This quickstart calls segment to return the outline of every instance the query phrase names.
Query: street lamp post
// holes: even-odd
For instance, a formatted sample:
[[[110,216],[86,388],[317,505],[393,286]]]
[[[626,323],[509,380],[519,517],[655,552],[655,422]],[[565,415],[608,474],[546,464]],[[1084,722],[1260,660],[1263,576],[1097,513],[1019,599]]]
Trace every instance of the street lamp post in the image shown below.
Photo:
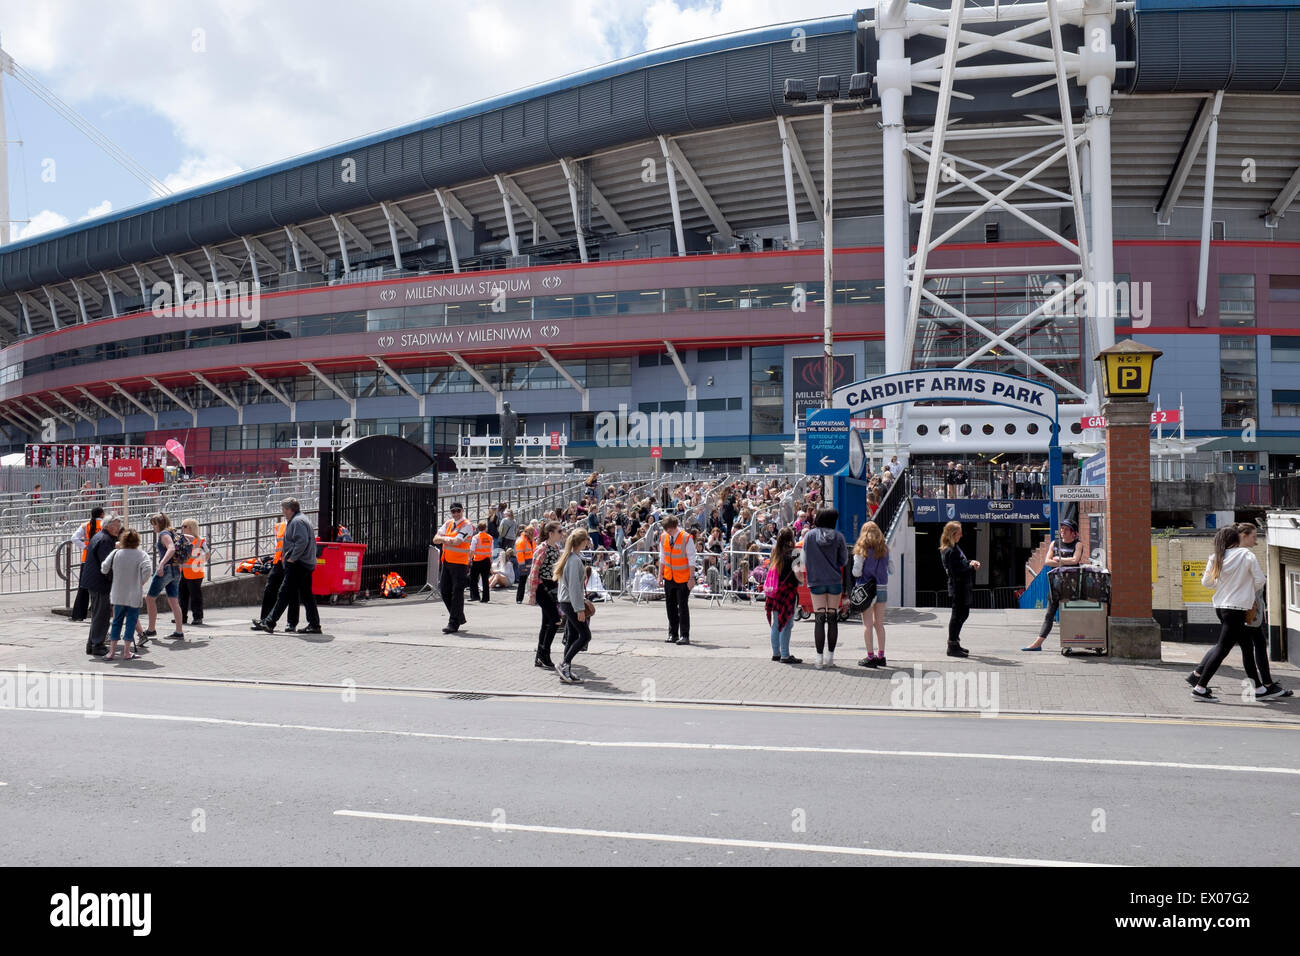
[[[833,190],[833,107],[838,102],[863,102],[869,97],[873,79],[870,73],[856,73],[851,76],[848,99],[841,98],[841,82],[839,74],[819,76],[815,98],[821,102],[823,115],[823,156],[824,172],[823,195],[823,310],[824,382],[823,408],[831,408],[834,385],[834,330],[833,309],[834,287]],[[804,104],[809,100],[803,79],[789,78],[784,83],[784,101],[789,104]]]

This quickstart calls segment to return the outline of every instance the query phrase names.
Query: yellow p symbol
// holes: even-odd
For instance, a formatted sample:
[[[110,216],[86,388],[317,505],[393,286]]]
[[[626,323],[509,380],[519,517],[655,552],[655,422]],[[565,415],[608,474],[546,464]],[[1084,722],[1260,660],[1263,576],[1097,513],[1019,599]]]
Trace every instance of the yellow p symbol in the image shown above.
[[[1141,390],[1141,368],[1137,366],[1121,366],[1118,370],[1118,388],[1122,390]]]

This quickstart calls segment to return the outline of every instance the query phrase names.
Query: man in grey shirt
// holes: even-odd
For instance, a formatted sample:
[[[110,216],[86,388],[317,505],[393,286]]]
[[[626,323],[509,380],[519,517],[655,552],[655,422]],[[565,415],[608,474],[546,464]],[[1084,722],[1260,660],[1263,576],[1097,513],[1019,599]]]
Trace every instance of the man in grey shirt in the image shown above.
[[[317,564],[316,534],[309,520],[302,514],[299,502],[293,498],[286,498],[282,503],[282,512],[287,522],[284,537],[282,559],[286,573],[270,617],[261,621],[257,629],[272,633],[280,616],[287,608],[292,595],[296,594],[305,612],[307,626],[298,633],[321,634],[320,618],[312,590],[312,576]]]

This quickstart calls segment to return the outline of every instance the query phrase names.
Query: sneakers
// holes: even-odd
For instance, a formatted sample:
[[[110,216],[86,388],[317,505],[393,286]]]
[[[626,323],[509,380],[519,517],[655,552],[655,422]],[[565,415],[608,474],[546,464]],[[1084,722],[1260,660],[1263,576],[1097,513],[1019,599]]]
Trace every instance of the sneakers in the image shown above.
[[[963,647],[958,643],[949,643],[947,647],[946,655],[952,657],[964,658],[969,656],[969,651]]]
[[[1276,683],[1265,686],[1257,687],[1255,693],[1255,697],[1257,701],[1269,700],[1279,698],[1286,696],[1287,692]]]
[[[318,625],[313,626],[309,625],[298,630],[297,633],[302,634],[315,635],[319,635],[323,633],[321,627]]]
[[[665,642],[673,644],[677,643],[678,639],[676,636],[671,635],[666,638]]]
[[[1215,697],[1208,688],[1198,686],[1193,688],[1191,693],[1193,698],[1199,701],[1206,702],[1216,702],[1220,699]]]
[[[799,664],[803,663],[802,659],[792,656],[780,658],[780,662],[784,664]]]
[[[824,658],[823,667],[828,668],[834,668],[835,666],[833,652],[826,652]]]
[[[182,632],[178,631],[173,631],[169,636],[168,634],[168,639],[177,640],[185,640],[185,636]]]
[[[1195,687],[1200,683],[1200,676],[1194,671],[1185,676],[1185,680],[1190,686]]]
[[[690,637],[680,637],[677,641],[678,644],[683,646],[690,645]]]
[[[298,633],[298,626],[295,624],[289,624],[284,628],[284,633]]]
[[[773,654],[771,658],[772,662],[779,662],[781,659],[780,655]]]
[[[579,684],[583,683],[581,679],[575,676],[572,671],[571,666],[562,662],[555,665],[555,669],[561,681],[567,684]]]
[[[536,653],[534,663],[535,667],[551,670],[555,668],[554,662],[550,658],[549,656],[544,656]]]
[[[814,665],[816,669],[822,669],[825,665],[825,660],[826,656],[824,652],[818,652],[816,661]]]
[[[875,666],[879,668],[887,667],[885,656],[882,654],[875,657]]]

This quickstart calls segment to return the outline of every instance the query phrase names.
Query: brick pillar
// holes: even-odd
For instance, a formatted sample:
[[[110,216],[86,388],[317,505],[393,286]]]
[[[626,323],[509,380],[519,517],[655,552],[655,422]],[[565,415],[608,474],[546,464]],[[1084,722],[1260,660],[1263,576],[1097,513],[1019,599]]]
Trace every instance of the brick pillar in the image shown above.
[[[1151,545],[1150,424],[1152,405],[1147,401],[1111,400],[1102,409],[1108,423],[1106,433],[1106,558],[1111,574],[1111,604],[1109,626],[1109,649],[1113,657],[1160,660],[1160,630],[1152,615],[1150,549]]]

